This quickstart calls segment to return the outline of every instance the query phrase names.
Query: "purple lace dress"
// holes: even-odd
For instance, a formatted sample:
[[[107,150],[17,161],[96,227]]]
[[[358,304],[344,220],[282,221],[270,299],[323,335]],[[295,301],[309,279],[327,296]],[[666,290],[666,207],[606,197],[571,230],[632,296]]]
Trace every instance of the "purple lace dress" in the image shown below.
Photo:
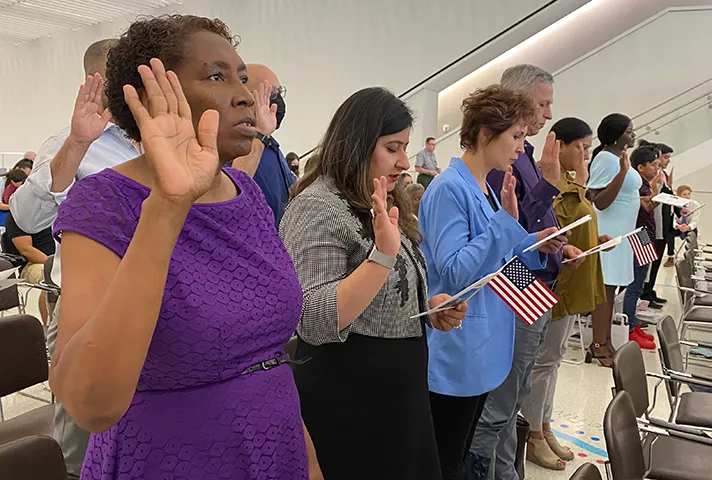
[[[159,479],[307,479],[307,460],[297,392],[289,364],[241,375],[248,367],[279,356],[299,321],[302,305],[302,291],[292,263],[274,227],[273,216],[259,188],[247,175],[232,169],[225,169],[241,193],[232,200],[214,204],[199,204],[192,206],[172,256],[159,318],[131,406],[123,418],[109,430],[91,437],[80,478],[108,480]],[[60,207],[54,234],[71,230],[97,242],[123,258],[136,227],[143,202],[150,190],[110,169],[78,181]]]

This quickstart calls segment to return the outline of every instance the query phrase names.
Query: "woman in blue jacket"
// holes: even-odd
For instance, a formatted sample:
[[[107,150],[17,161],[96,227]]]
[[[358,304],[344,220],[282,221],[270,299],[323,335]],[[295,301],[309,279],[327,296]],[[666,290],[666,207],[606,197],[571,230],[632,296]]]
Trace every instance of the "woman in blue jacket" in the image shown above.
[[[560,248],[560,238],[548,243],[538,251],[523,253],[524,249],[557,230],[553,227],[531,235],[518,224],[518,210],[511,165],[524,150],[527,123],[534,115],[534,105],[528,96],[495,86],[475,91],[462,102],[463,119],[460,135],[463,152],[462,158],[453,158],[448,169],[433,180],[422,199],[419,212],[419,222],[424,238],[421,246],[427,260],[429,289],[434,292],[454,294],[489,274],[497,271],[515,255],[530,269],[545,268],[546,256],[539,253]],[[427,327],[429,351],[428,375],[431,405],[441,466],[445,480],[462,478],[462,465],[488,392],[499,386],[509,374],[513,355],[515,314],[490,288],[485,288],[468,301],[469,309],[460,329],[444,334]],[[502,205],[486,181],[487,174],[493,169],[504,170],[506,174],[501,193]],[[555,141],[552,137],[545,148],[554,149]]]

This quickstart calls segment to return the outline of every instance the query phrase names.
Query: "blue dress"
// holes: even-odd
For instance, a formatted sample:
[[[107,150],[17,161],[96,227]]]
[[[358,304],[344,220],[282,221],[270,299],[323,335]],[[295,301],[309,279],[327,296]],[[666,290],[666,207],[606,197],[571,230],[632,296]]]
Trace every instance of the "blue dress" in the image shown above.
[[[596,208],[599,235],[606,234],[615,237],[635,231],[637,217],[640,206],[640,197],[639,190],[642,184],[642,179],[637,171],[631,167],[628,172],[620,191],[616,198],[610,206],[603,211]],[[607,286],[628,286],[633,280],[633,254],[629,241],[623,241],[611,251],[600,253],[604,282]],[[591,161],[588,189],[605,189],[620,171],[620,161],[618,156],[606,151],[602,151]]]

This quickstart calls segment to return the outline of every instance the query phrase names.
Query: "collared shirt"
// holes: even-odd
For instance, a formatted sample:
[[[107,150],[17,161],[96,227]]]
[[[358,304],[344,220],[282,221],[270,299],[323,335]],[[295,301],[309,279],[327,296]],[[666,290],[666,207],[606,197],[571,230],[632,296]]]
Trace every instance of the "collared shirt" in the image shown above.
[[[524,253],[523,250],[535,243],[535,234],[530,234],[507,212],[501,208],[493,194],[486,195],[461,159],[453,158],[448,168],[435,178],[423,196],[420,207],[419,222],[423,235],[422,249],[427,261],[428,286],[432,294],[446,293],[453,295],[500,268],[516,254],[530,269],[544,268],[546,257],[537,251]],[[461,329],[444,332],[430,328],[426,329],[429,348],[428,381],[430,391],[446,395],[466,397],[479,395],[497,388],[506,378],[512,365],[516,319],[512,310],[489,288],[484,288],[468,301],[468,310]]]
[[[275,221],[275,227],[279,230],[279,225],[286,206],[289,200],[289,188],[297,179],[296,175],[290,170],[276,140],[273,137],[270,146],[265,148],[261,157],[260,162],[253,178],[262,191],[268,204],[274,215]]]
[[[656,239],[656,228],[654,211],[648,211],[641,203],[636,223],[636,227],[643,227],[646,229],[650,239]],[[641,198],[644,197],[648,197],[652,195],[652,189],[649,182],[644,178],[642,178],[642,184],[639,190]]]
[[[429,170],[437,170],[438,167],[435,152],[429,152],[424,149],[417,154],[416,161],[415,165]]]
[[[21,229],[29,233],[35,233],[50,227],[56,218],[59,204],[66,199],[69,190],[73,184],[61,192],[50,192],[52,184],[50,162],[59,151],[71,131],[68,127],[45,140],[39,150],[31,173],[26,181],[10,199],[10,207],[14,218]],[[123,163],[139,155],[137,149],[116,125],[108,124],[101,136],[91,144],[82,160],[75,176],[77,180]],[[79,476],[90,433],[78,428],[61,404],[57,403],[55,407],[55,437],[62,449],[67,470],[71,474]],[[49,325],[47,335],[49,352],[54,353],[57,331],[57,319],[61,297]],[[57,285],[61,285],[60,243],[56,243],[56,249],[51,277]]]
[[[534,146],[525,140],[525,152],[520,155],[513,165],[513,173],[516,179],[516,193],[519,209],[519,222],[529,233],[534,233],[550,227],[559,227],[552,205],[555,198],[559,194],[559,190],[544,179],[534,159]],[[548,283],[553,282],[558,276],[562,260],[562,253],[560,249],[556,254],[550,254],[545,268],[534,272],[539,278]],[[504,171],[492,170],[486,179],[499,199],[504,178]]]
[[[606,300],[605,289],[599,253],[585,257],[583,262],[577,268],[563,266],[559,275],[555,293],[559,296],[560,300],[554,307],[552,317],[555,320],[571,315],[583,314],[594,310],[596,306]],[[557,186],[560,192],[553,204],[556,215],[560,225],[565,226],[570,224],[586,215],[591,215],[592,220],[572,230],[568,239],[568,243],[577,247],[582,251],[586,251],[598,245],[598,226],[597,217],[594,207],[586,197],[586,188],[576,183],[569,174],[564,174],[561,178]]]

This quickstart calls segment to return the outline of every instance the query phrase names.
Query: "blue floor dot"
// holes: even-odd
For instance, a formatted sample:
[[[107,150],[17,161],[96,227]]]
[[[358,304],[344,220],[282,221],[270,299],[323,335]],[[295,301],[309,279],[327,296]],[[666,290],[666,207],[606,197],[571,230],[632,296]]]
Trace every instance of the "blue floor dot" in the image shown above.
[[[568,425],[563,424],[559,425],[562,427],[560,428],[569,428]]]
[[[579,435],[583,435],[586,433],[583,431],[577,431],[576,433]]]
[[[601,441],[600,440],[600,438],[598,437],[591,437],[591,440],[595,442]]]

